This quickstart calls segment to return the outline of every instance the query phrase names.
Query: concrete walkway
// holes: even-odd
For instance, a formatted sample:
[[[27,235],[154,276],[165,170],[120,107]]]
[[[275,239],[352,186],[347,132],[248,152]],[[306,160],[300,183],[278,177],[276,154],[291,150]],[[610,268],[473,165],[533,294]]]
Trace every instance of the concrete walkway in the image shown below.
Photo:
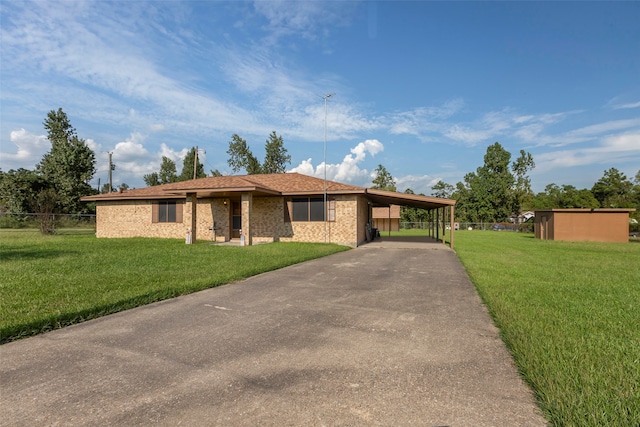
[[[453,251],[442,245],[386,245],[375,243],[352,250],[254,277],[244,281],[158,303],[0,346],[0,426],[125,425],[210,426],[214,425],[333,426],[337,425],[504,426],[541,426],[546,424],[518,373],[486,311]]]

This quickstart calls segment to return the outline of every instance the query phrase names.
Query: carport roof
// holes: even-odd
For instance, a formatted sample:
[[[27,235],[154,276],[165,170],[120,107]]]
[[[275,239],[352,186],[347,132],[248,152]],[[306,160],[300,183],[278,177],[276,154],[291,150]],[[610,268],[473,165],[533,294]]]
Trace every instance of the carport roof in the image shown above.
[[[83,197],[82,201],[111,201],[161,199],[174,199],[183,198],[189,193],[196,193],[198,198],[231,197],[243,192],[250,192],[257,196],[297,196],[323,194],[325,187],[325,180],[297,173],[286,173],[284,174],[270,174],[209,177],[143,188]],[[388,206],[393,204],[428,209],[434,209],[454,205],[455,200],[424,196],[380,190],[345,184],[333,181],[326,181],[326,193],[331,195],[344,194],[363,194],[372,202],[373,206]]]
[[[412,207],[430,210],[455,205],[456,201],[452,199],[439,198],[419,195],[387,191],[369,188],[365,191],[368,199],[372,202],[374,206],[380,206],[399,205]]]

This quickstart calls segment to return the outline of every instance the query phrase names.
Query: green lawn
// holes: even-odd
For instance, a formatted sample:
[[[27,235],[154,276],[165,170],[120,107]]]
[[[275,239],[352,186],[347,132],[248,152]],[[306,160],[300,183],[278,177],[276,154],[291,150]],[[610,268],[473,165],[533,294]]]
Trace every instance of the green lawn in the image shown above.
[[[570,243],[538,240],[527,234],[504,232],[460,231],[455,236],[456,251],[492,315],[523,376],[533,389],[540,405],[550,423],[557,426],[640,426],[640,244]],[[48,237],[25,231],[0,231],[0,330],[2,342],[132,307],[218,285],[345,249],[335,245],[282,243],[245,247],[226,247],[200,243],[188,246],[181,240],[153,239],[95,239],[91,234],[75,231]]]
[[[523,376],[533,389],[540,405],[550,423],[557,426],[640,426],[640,243],[580,243],[541,241],[528,234],[505,232],[462,231],[455,234],[456,251],[492,315]]]
[[[0,238],[0,343],[130,308],[220,285],[261,273],[347,249],[337,245],[298,243],[278,243],[245,247],[218,246],[203,242],[186,246],[183,240],[163,239],[95,239],[92,230],[67,230],[55,236],[42,236],[38,232],[22,230],[1,230]]]

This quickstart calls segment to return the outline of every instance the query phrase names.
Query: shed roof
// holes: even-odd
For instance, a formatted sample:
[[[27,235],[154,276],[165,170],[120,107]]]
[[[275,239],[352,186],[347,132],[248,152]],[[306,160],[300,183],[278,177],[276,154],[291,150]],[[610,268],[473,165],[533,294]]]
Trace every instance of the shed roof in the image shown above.
[[[553,208],[551,209],[538,209],[533,212],[537,213],[540,212],[569,213],[593,213],[597,212],[606,213],[628,213],[633,212],[637,209],[633,208]]]

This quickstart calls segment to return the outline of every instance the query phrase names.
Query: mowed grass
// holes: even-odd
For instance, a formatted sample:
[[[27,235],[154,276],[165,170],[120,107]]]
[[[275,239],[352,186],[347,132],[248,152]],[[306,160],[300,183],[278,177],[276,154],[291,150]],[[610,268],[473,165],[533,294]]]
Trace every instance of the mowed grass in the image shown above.
[[[545,415],[553,426],[640,426],[640,243],[580,243],[541,241],[528,234],[505,232],[462,231],[455,234],[456,251],[494,319],[523,376],[531,386]]]
[[[203,242],[186,246],[184,240],[162,239],[95,239],[93,232],[71,231],[56,236],[42,236],[36,231],[0,231],[0,339],[2,343],[119,311],[216,286],[282,267],[345,250],[345,246],[302,243],[279,243],[242,247],[218,246]]]

